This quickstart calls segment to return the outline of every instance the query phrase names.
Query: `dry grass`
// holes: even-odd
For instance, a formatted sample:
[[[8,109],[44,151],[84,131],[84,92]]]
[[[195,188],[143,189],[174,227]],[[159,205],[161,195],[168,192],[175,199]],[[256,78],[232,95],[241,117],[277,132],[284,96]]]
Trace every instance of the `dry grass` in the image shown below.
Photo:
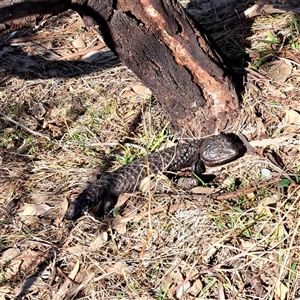
[[[245,86],[242,111],[234,126],[234,132],[243,132],[256,148],[257,155],[248,154],[225,166],[209,169],[208,173],[217,175],[212,184],[223,189],[218,198],[189,192],[172,185],[167,193],[142,193],[131,195],[117,215],[100,220],[86,216],[75,222],[62,220],[68,200],[74,198],[101,171],[118,166],[142,154],[141,149],[155,149],[168,140],[177,138],[164,128],[168,121],[161,109],[135,75],[118,61],[107,48],[101,48],[103,41],[92,29],[84,29],[77,15],[71,15],[47,21],[42,31],[52,36],[31,41],[25,40],[32,33],[24,29],[17,34],[25,39],[17,46],[4,48],[0,55],[1,86],[0,91],[1,112],[32,131],[20,128],[4,117],[0,118],[0,187],[1,218],[0,299],[169,299],[173,297],[183,299],[300,299],[299,234],[300,129],[299,106],[300,56],[295,47],[300,41],[298,29],[292,25],[295,20],[291,15],[267,16],[257,18],[253,24],[243,24],[237,28],[214,33],[215,38],[230,56],[240,51],[238,44],[246,46],[250,57],[250,67]],[[84,48],[99,47],[90,63],[84,63],[80,57],[71,54],[83,50],[78,45]],[[281,76],[273,77],[271,61],[277,61],[277,57],[290,61],[288,66],[275,65]],[[278,40],[278,44],[263,41],[273,36]],[[264,180],[262,172],[270,172],[271,180]],[[272,55],[258,64],[266,54]],[[239,40],[245,27],[244,40]],[[244,194],[235,192],[246,188]],[[57,61],[61,56],[70,59]],[[233,47],[228,49],[228,40]],[[281,78],[290,71],[286,79]]]

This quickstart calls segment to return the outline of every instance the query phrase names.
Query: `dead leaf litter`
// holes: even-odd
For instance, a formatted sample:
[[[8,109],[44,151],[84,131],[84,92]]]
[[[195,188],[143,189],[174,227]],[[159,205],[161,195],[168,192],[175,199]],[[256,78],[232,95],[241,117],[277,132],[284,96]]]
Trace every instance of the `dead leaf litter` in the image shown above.
[[[144,153],[180,138],[169,131],[167,118],[149,91],[130,70],[120,63],[92,28],[85,28],[78,15],[73,13],[66,16],[46,20],[41,32],[24,29],[18,31],[9,45],[1,50],[0,125],[0,216],[1,220],[0,299],[233,299],[300,299],[299,233],[300,131],[299,101],[300,61],[299,49],[295,48],[300,41],[293,26],[300,23],[299,15],[259,16],[252,21],[251,33],[241,46],[247,47],[250,58],[241,114],[231,131],[240,132],[249,140],[255,154],[246,153],[243,157],[226,165],[208,169],[206,173],[217,175],[211,185],[188,190],[169,182],[164,177],[154,180],[154,190],[160,182],[161,189],[135,193],[120,197],[121,210],[114,216],[99,220],[87,215],[74,222],[67,222],[63,218],[69,200],[73,198],[102,172],[119,166]],[[214,37],[228,55],[234,56],[240,48],[233,46],[233,37],[238,39],[248,25],[242,22],[241,27],[215,32]],[[193,0],[193,10],[210,9],[210,14],[202,14],[207,20],[226,10],[223,5],[217,9],[208,1],[202,2],[200,7]]]

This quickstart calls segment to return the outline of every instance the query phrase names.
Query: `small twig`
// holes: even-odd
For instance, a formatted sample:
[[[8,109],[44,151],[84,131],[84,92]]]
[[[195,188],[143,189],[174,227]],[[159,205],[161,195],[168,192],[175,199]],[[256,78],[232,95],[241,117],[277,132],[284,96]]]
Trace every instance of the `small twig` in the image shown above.
[[[148,150],[144,147],[136,144],[131,143],[113,142],[102,142],[90,143],[74,141],[68,141],[68,143],[70,143],[86,147],[103,147],[120,146],[126,146],[138,149],[138,150],[146,152]]]
[[[278,59],[281,59],[279,60],[290,62],[292,64],[296,64],[294,65],[300,66],[300,64],[290,59],[281,57],[278,57]]]
[[[256,155],[256,153],[254,149],[243,134],[239,132],[238,135],[238,136],[245,146],[251,155]]]
[[[26,131],[34,135],[36,135],[44,138],[48,140],[49,141],[51,141],[50,137],[41,133],[34,131],[30,129],[24,125],[16,121],[5,115],[1,112],[0,111],[0,116],[1,116],[7,120],[17,125]]]
[[[63,56],[57,59],[58,61],[63,60],[74,58],[79,56],[83,56],[89,53],[90,52],[100,50],[106,47],[106,44],[102,43],[99,44],[99,45],[92,47],[88,49],[83,50]]]
[[[4,207],[1,207],[0,205],[0,212],[1,210],[3,214],[5,214],[10,224],[11,222],[12,224],[12,220],[10,212]],[[0,213],[1,215],[1,211]]]
[[[230,199],[234,197],[238,197],[243,195],[251,193],[263,187],[276,183],[281,179],[278,178],[274,178],[276,179],[273,179],[261,184],[241,190],[230,193],[229,193],[215,197],[212,194],[211,196],[213,200],[226,200]]]
[[[70,278],[70,277],[66,275],[62,269],[60,267],[56,266],[56,268],[58,272],[59,273],[68,281],[70,282],[68,283],[75,284],[76,284],[76,282]]]
[[[8,150],[3,150],[4,153],[9,153],[7,154],[18,156],[30,158],[34,158],[36,157],[35,155],[23,154],[15,152],[7,151]]]
[[[164,211],[166,211],[169,213],[171,213],[178,210],[178,209],[183,208],[187,205],[184,204],[174,204],[176,205],[166,206],[160,207],[155,209],[151,209],[149,212],[148,210],[139,214],[136,214],[136,215],[124,218],[122,218],[121,222],[124,223],[122,222],[126,223],[131,221],[133,222],[137,222],[146,217],[148,217],[149,213],[151,214],[149,215],[154,215]]]
[[[82,23],[79,21],[74,22],[76,23],[71,24],[65,28],[60,30],[56,32],[46,33],[40,33],[30,36],[23,37],[19,38],[13,38],[8,41],[9,44],[12,45],[18,43],[22,43],[32,41],[39,39],[48,39],[53,36],[57,35],[61,35],[63,31],[64,32],[73,28],[74,27],[78,26]]]
[[[251,193],[263,187],[270,185],[279,181],[281,179],[277,178],[274,178],[276,179],[271,179],[266,182],[257,185],[253,187],[251,187],[233,192],[217,196],[218,194],[218,192],[213,193],[206,195],[209,197],[213,199],[214,200],[227,200],[232,198],[241,196],[247,194]],[[193,191],[192,195],[197,196],[201,196],[201,197],[205,196],[205,193],[198,193],[194,191]]]
[[[256,71],[248,67],[244,69],[247,73],[247,78],[249,78],[249,74],[254,80],[270,80],[270,79]]]

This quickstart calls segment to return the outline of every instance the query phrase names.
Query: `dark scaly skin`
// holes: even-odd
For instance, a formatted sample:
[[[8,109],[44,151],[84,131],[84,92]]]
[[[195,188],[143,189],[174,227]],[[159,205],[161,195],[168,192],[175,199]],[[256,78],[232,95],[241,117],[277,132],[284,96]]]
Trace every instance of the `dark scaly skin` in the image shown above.
[[[87,187],[70,205],[66,214],[66,219],[76,219],[83,215],[85,211],[89,211],[93,208],[97,206],[98,211],[102,214],[107,214],[116,205],[118,196],[126,192],[131,192],[139,188],[141,182],[147,175],[147,163],[148,161],[150,173],[155,174],[166,171],[171,171],[175,172],[187,167],[192,167],[193,172],[200,176],[205,170],[205,165],[212,166],[222,164],[231,160],[237,156],[238,152],[235,146],[229,138],[223,135],[216,135],[200,140],[196,140],[188,144],[182,144],[149,154],[148,157],[141,158],[119,168],[111,173],[103,174],[101,178]]]

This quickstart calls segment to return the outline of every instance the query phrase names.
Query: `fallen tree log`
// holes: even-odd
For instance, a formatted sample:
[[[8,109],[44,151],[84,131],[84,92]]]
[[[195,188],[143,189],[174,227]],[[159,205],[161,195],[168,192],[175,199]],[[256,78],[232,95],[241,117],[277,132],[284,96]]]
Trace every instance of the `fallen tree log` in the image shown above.
[[[104,0],[100,1],[96,0],[47,0],[41,1],[5,0],[0,2],[0,23],[38,14],[60,13],[70,8],[79,12],[87,26],[93,26],[97,25],[108,47],[117,54],[121,61],[129,67],[153,93],[168,114],[173,128],[187,136],[197,137],[223,130],[232,123],[239,112],[239,101],[234,87],[230,77],[230,67],[225,65],[222,55],[202,27],[197,25],[176,0]]]

